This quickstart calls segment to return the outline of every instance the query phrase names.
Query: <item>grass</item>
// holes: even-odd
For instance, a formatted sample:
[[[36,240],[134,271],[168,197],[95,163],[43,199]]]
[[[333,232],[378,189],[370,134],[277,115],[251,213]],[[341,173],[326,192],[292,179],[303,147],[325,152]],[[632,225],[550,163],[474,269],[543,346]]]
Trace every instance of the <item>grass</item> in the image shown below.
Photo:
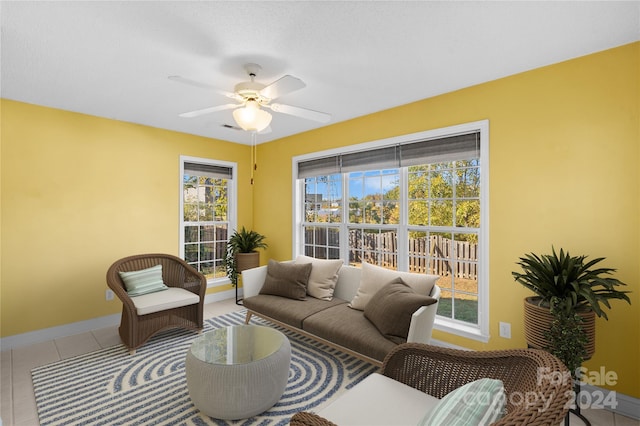
[[[452,313],[452,300],[455,300],[455,319],[473,324],[478,324],[478,305],[476,300],[453,299],[449,298],[441,298],[438,304],[437,314],[449,318],[453,318]]]

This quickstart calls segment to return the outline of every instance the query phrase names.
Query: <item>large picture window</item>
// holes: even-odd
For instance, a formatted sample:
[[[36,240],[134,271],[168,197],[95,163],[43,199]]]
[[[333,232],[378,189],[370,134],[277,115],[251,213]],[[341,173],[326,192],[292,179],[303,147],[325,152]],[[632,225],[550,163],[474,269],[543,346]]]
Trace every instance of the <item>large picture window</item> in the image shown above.
[[[356,267],[365,262],[395,270],[438,275],[442,292],[436,327],[481,340],[488,339],[488,284],[486,279],[488,264],[487,240],[488,122],[479,122],[355,146],[348,152],[329,151],[294,158],[295,194],[294,255],[301,254],[318,258],[339,258]]]
[[[230,163],[187,157],[181,157],[181,230],[180,255],[191,265],[206,276],[209,283],[227,281],[223,260],[230,230],[235,229],[235,204],[236,196],[234,183],[235,165]]]

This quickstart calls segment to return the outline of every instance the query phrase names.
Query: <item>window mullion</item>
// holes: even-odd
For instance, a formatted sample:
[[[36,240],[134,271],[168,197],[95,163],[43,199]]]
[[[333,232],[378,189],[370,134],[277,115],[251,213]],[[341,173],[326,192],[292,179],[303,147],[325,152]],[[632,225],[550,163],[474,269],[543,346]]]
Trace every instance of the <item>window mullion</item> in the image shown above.
[[[339,233],[340,239],[340,257],[345,264],[349,265],[349,242],[348,235],[349,207],[348,174],[346,173],[341,173],[341,181],[343,198],[342,203],[343,204],[341,221],[339,225],[340,227]]]
[[[397,253],[398,271],[409,271],[408,236],[408,167],[401,167],[399,171],[400,212],[399,223],[397,230]]]

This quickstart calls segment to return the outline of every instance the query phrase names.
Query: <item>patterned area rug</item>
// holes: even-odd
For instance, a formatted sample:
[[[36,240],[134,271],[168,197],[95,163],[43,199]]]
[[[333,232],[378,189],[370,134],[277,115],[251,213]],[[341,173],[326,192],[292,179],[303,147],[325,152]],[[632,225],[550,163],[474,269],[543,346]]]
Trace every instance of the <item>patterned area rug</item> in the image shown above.
[[[254,316],[250,323],[277,328],[289,338],[292,350],[292,358],[287,386],[281,400],[270,410],[256,417],[239,421],[223,421],[201,414],[192,404],[187,390],[184,365],[186,353],[197,334],[189,331],[173,330],[156,335],[132,357],[123,344],[33,369],[32,374],[40,425],[262,425],[286,425],[295,411],[316,410],[376,370],[375,366]],[[241,311],[206,320],[205,331],[225,326],[244,323],[245,312]]]

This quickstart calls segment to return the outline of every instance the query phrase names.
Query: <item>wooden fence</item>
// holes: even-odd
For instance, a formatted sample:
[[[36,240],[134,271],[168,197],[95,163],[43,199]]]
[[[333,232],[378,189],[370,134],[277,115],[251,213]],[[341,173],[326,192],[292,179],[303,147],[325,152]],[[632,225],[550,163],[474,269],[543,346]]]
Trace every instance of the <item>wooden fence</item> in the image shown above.
[[[438,235],[430,235],[429,237],[409,238],[409,272],[426,273],[443,276],[452,275],[456,277],[477,280],[478,249],[477,244],[463,241],[457,241]],[[349,243],[349,262],[356,264],[365,262],[391,269],[397,269],[397,234],[393,232],[371,233],[360,230],[351,230],[348,237]],[[337,230],[322,228],[307,228],[305,240],[315,247],[336,246],[337,239]],[[328,240],[332,240],[333,244],[328,244]]]

